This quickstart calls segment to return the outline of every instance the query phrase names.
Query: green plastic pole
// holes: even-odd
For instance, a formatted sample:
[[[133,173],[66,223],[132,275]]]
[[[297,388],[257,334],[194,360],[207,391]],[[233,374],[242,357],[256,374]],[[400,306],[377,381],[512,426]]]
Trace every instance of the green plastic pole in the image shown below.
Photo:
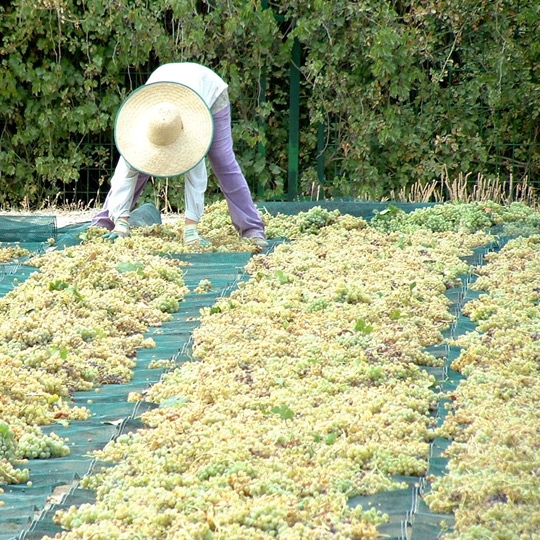
[[[266,69],[264,67],[260,77],[259,86],[260,84],[258,99],[258,103],[262,104],[266,102],[266,96],[267,80]],[[259,131],[261,136],[265,138],[266,128],[266,124],[262,116],[259,116],[258,121]],[[266,159],[266,148],[264,143],[260,141],[257,146],[259,155],[264,159]],[[264,196],[264,187],[258,179],[257,184],[257,194],[259,198]]]
[[[262,104],[266,102],[267,78],[267,74],[266,67],[263,66],[260,77],[259,84],[258,105]],[[258,121],[259,130],[262,136],[264,136],[266,131],[266,124],[262,116],[259,116]],[[266,145],[259,141],[258,146],[258,154],[266,160]],[[261,182],[257,180],[257,196],[261,199],[264,195],[264,187]],[[268,0],[261,0],[261,6],[264,11],[268,8]]]
[[[300,42],[295,38],[292,51],[292,58],[290,70],[290,96],[289,119],[289,149],[288,172],[288,200],[291,201],[296,199],[298,195],[299,165],[299,112],[300,90],[300,73],[299,69],[301,58],[301,49]]]
[[[317,129],[317,175],[319,183],[323,184],[325,180],[324,165],[325,157],[324,153],[325,149],[325,124],[319,121]]]

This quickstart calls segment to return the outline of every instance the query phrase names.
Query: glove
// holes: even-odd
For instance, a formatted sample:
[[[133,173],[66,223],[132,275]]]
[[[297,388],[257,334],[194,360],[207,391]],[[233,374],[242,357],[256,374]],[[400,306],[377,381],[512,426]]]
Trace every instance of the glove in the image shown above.
[[[211,245],[211,242],[199,236],[198,230],[196,224],[190,224],[184,226],[184,230],[183,235],[184,243],[190,245],[198,245],[204,247]]]
[[[115,226],[113,230],[108,233],[104,234],[103,238],[115,241],[114,240],[119,237],[125,238],[130,236],[130,230],[128,218],[118,218],[115,222]]]

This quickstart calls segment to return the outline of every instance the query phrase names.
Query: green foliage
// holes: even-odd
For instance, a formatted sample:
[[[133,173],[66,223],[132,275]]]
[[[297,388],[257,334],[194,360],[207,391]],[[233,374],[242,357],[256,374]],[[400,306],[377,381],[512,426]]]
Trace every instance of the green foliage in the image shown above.
[[[119,262],[117,265],[118,270],[120,273],[135,272],[140,275],[143,275],[143,270],[144,268],[142,263],[138,262],[134,263],[128,262]]]
[[[380,2],[366,0],[359,2],[289,2],[283,11],[297,22],[293,32],[303,44],[305,62],[302,71],[312,128],[310,133],[302,132],[305,147],[313,146],[316,123],[325,122],[329,133],[329,146],[326,151],[327,195],[343,193],[343,178],[348,178],[348,194],[379,197],[416,181],[428,181],[446,174],[452,177],[460,172],[506,173],[512,169],[538,176],[540,157],[537,141],[540,89],[537,72],[540,47],[535,37],[540,7],[536,1],[482,2],[424,0],[420,2]],[[313,166],[313,153],[303,164],[301,171]],[[494,163],[508,166],[497,169]]]
[[[289,282],[289,278],[283,271],[278,269],[279,270],[276,270],[274,274],[278,278],[280,285],[283,285]]]
[[[280,406],[276,406],[272,407],[271,412],[271,413],[279,415],[281,419],[287,420],[289,419],[293,419],[294,417],[294,412],[285,404],[281,404]]]
[[[354,330],[361,333],[365,335],[369,335],[373,330],[373,326],[366,323],[364,319],[358,319],[355,325]]]
[[[308,194],[318,180],[317,167],[319,126],[325,128],[323,195],[384,197],[390,190],[460,172],[503,173],[513,170],[538,179],[540,164],[540,148],[537,141],[540,94],[538,75],[540,41],[536,40],[540,7],[535,0],[510,0],[506,2],[433,0],[384,2],[336,0],[211,2],[207,0],[165,0],[159,3],[142,0],[15,0],[0,7],[0,118],[1,124],[0,167],[2,183],[0,205],[39,204],[78,182],[82,171],[90,171],[94,189],[107,190],[111,169],[117,156],[111,133],[118,105],[132,89],[144,83],[148,74],[159,64],[174,61],[199,61],[214,69],[229,82],[233,109],[233,132],[237,156],[254,193],[261,198],[281,198],[287,191],[290,57],[294,39],[301,43],[300,179],[299,194]],[[172,180],[166,195],[176,205],[182,205],[181,183]],[[218,189],[212,178],[207,198],[211,201]]]

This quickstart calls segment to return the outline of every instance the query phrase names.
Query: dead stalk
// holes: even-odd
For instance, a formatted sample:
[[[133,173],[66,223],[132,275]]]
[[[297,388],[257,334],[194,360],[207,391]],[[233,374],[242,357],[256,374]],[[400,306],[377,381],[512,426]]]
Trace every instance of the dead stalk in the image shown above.
[[[533,186],[528,184],[528,177],[524,177],[520,182],[516,182],[512,174],[510,174],[508,180],[504,181],[499,178],[487,178],[479,172],[475,181],[471,181],[471,173],[464,174],[460,173],[451,180],[446,170],[439,180],[428,183],[417,182],[408,188],[402,188],[390,191],[390,200],[413,203],[430,202],[461,202],[468,203],[478,201],[486,202],[490,201],[505,205],[515,202],[520,202],[535,208],[540,207],[540,199]]]

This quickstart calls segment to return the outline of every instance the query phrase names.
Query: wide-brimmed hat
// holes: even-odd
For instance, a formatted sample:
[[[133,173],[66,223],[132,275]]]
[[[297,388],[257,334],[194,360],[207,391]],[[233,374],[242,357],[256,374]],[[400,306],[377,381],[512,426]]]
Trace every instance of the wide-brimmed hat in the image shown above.
[[[213,117],[207,105],[197,92],[186,86],[175,82],[156,82],[139,87],[130,94],[122,104],[116,117],[114,135],[118,150],[131,167],[145,174],[157,177],[175,176],[189,171],[205,157],[210,147],[213,136]]]

